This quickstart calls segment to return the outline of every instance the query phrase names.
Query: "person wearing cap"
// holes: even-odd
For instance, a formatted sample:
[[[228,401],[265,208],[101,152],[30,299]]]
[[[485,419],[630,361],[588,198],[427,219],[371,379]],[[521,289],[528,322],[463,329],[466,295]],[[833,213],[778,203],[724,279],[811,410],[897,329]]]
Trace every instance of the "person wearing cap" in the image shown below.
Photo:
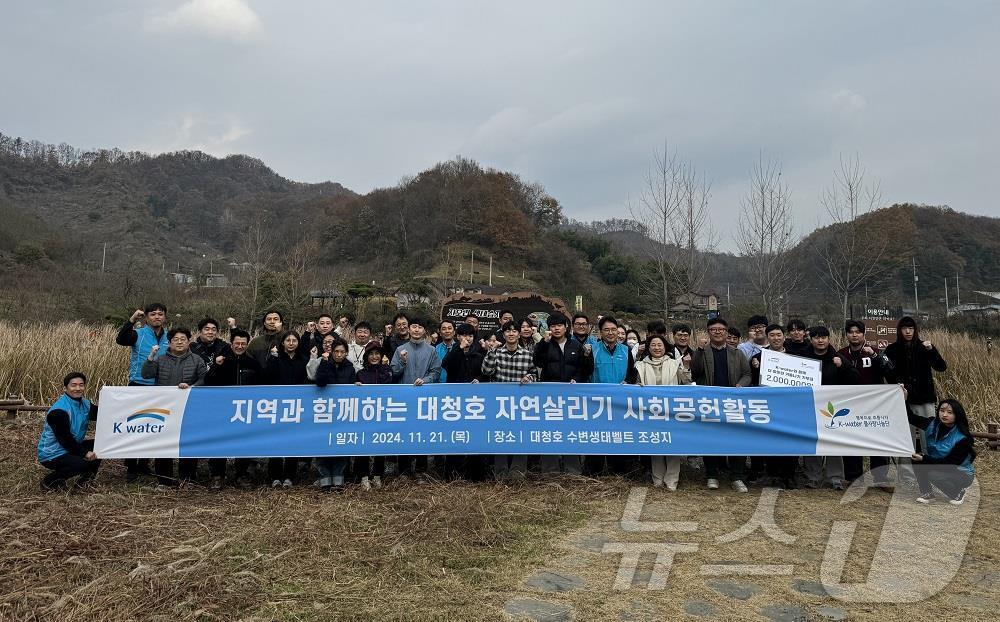
[[[944,372],[948,366],[931,341],[921,339],[916,322],[911,316],[905,316],[897,322],[896,341],[889,344],[885,351],[885,355],[891,362],[894,368],[887,378],[889,382],[902,384],[906,390],[906,403],[913,415],[927,419],[935,418],[937,409],[937,399],[933,376],[933,371]],[[911,488],[917,484],[908,459],[900,459],[899,466],[904,484]],[[921,427],[911,426],[911,433],[916,445],[922,449],[927,447],[926,436]]]
[[[393,376],[391,368],[388,364],[383,363],[383,348],[380,342],[376,340],[371,340],[366,343],[364,351],[364,366],[357,374],[355,384],[359,386],[364,385],[378,385],[393,384]],[[360,483],[362,490],[368,491],[372,488],[380,488],[382,484],[382,478],[385,474],[385,456],[374,456],[369,459],[363,457],[355,459],[355,469],[363,473]],[[368,468],[357,466],[359,461]]]
[[[821,385],[848,385],[857,384],[859,377],[857,370],[834,351],[830,346],[830,332],[826,326],[814,326],[809,329],[811,348],[803,357],[821,361]],[[857,467],[857,463],[849,461],[850,472],[845,472],[845,460],[839,456],[804,456],[803,467],[806,478],[806,487],[817,488],[825,483],[837,490],[843,490],[846,484],[845,477],[849,482],[862,474]]]
[[[750,317],[747,323],[748,333],[748,340],[740,344],[738,348],[744,355],[749,360],[767,346],[766,328],[769,323],[767,317],[762,315],[755,315]]]

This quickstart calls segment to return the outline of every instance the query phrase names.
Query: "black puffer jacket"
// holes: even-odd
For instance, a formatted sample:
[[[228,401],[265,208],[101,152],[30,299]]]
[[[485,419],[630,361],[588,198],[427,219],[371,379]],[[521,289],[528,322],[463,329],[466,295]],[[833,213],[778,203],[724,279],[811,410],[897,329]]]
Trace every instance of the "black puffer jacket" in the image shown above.
[[[538,343],[533,354],[534,364],[540,371],[538,380],[544,382],[567,382],[574,380],[579,383],[587,382],[593,373],[594,365],[593,355],[585,355],[583,345],[578,339],[568,338],[562,348],[554,341],[543,341]]]
[[[318,368],[316,375],[316,384],[321,387],[331,384],[354,384],[356,381],[356,371],[352,363],[346,359],[339,363],[331,360],[322,360]]]

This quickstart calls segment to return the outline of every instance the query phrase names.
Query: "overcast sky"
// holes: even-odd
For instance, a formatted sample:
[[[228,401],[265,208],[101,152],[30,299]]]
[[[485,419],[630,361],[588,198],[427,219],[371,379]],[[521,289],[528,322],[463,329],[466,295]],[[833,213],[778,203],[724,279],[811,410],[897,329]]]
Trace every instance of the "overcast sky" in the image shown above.
[[[0,132],[86,148],[112,146],[156,152],[197,148],[216,155],[244,153],[258,157],[283,176],[300,181],[334,180],[362,194],[459,154],[542,183],[572,218],[587,220],[624,216],[627,198],[636,196],[653,153],[665,143],[713,180],[712,216],[727,249],[753,161],[761,154],[781,161],[791,190],[799,230],[810,231],[820,221],[817,198],[843,156],[861,155],[870,178],[880,180],[884,201],[950,205],[959,211],[1000,216],[995,180],[1000,172],[1000,4],[993,2],[532,2],[290,2],[242,0],[39,2],[0,0],[0,55],[3,59]]]

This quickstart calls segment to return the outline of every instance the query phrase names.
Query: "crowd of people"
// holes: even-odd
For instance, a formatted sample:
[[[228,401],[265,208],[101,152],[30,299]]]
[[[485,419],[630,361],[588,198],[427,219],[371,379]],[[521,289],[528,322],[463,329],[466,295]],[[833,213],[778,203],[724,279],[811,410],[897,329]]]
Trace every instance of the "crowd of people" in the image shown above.
[[[166,328],[167,309],[160,303],[136,311],[120,328],[115,342],[130,349],[128,381],[129,386],[194,386],[380,384],[478,383],[482,382],[627,383],[643,386],[696,384],[723,387],[759,386],[762,350],[767,349],[820,361],[823,385],[901,384],[916,447],[911,459],[869,458],[872,483],[889,491],[898,484],[912,489],[922,504],[932,501],[934,486],[953,504],[961,503],[974,474],[975,452],[965,409],[956,400],[937,401],[933,373],[946,370],[946,362],[932,343],[920,338],[916,322],[908,316],[899,320],[896,341],[880,352],[866,343],[864,323],[851,319],[843,326],[847,345],[837,351],[830,344],[830,329],[793,319],[783,326],[756,314],[747,323],[748,339],[720,317],[707,320],[705,335],[699,339],[689,324],[650,321],[644,335],[609,316],[598,316],[595,327],[586,314],[551,314],[542,330],[529,318],[516,320],[510,311],[501,311],[498,330],[483,333],[475,313],[458,322],[447,319],[435,323],[400,312],[378,333],[368,322],[322,313],[299,333],[285,327],[283,315],[275,309],[264,314],[262,331],[254,337],[227,317],[228,343],[222,339],[220,323],[211,317],[199,321],[195,336],[185,327]],[[679,486],[682,463],[710,489],[718,489],[725,478],[736,492],[747,493],[749,485],[842,489],[865,474],[864,458],[853,456],[707,456],[703,457],[657,456],[451,455],[443,456],[268,458],[265,466],[250,458],[208,460],[209,488],[220,489],[229,482],[242,488],[259,484],[288,489],[304,478],[331,492],[356,482],[364,491],[380,487],[387,477],[517,481],[531,473],[597,476],[609,474],[643,479],[673,491]],[[100,464],[86,435],[89,421],[96,419],[99,409],[86,398],[86,374],[74,371],[64,378],[65,392],[49,410],[38,446],[38,461],[50,471],[41,482],[44,489],[86,486],[96,475]],[[198,459],[172,459],[125,459],[127,482],[155,476],[158,491],[198,482]],[[318,477],[306,475],[312,461]]]

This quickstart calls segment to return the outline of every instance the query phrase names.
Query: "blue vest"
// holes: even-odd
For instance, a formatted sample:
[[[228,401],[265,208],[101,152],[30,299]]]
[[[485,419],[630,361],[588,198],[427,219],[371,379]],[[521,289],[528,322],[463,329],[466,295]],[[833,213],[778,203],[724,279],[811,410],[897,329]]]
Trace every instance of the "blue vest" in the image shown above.
[[[612,354],[602,340],[592,346],[594,361],[594,371],[590,381],[596,383],[610,383],[619,384],[624,381],[628,367],[629,347],[625,344],[617,343]]]
[[[936,417],[928,426],[925,432],[927,447],[926,452],[928,456],[937,459],[941,459],[948,455],[958,442],[960,442],[964,437],[960,430],[955,426],[940,439],[936,438],[939,425],[939,421]],[[970,455],[959,465],[959,469],[963,470],[971,475],[975,473]]]
[[[131,350],[129,372],[129,382],[140,385],[153,386],[156,379],[146,379],[141,377],[141,367],[155,345],[159,345],[158,357],[164,355],[168,349],[167,331],[163,330],[158,340],[154,332],[147,324],[137,330],[137,340]]]
[[[64,394],[50,407],[49,414],[54,410],[63,410],[69,414],[70,426],[73,435],[78,442],[82,442],[86,435],[91,407],[91,402],[85,398],[78,401]],[[57,440],[46,419],[38,444],[37,454],[39,462],[43,462],[55,459],[66,454],[66,450]]]
[[[450,350],[450,348],[442,341],[435,345],[435,349],[442,364],[443,360]],[[441,383],[446,383],[446,372],[442,366],[440,374],[439,381]],[[456,339],[452,344],[452,347],[458,343]]]

